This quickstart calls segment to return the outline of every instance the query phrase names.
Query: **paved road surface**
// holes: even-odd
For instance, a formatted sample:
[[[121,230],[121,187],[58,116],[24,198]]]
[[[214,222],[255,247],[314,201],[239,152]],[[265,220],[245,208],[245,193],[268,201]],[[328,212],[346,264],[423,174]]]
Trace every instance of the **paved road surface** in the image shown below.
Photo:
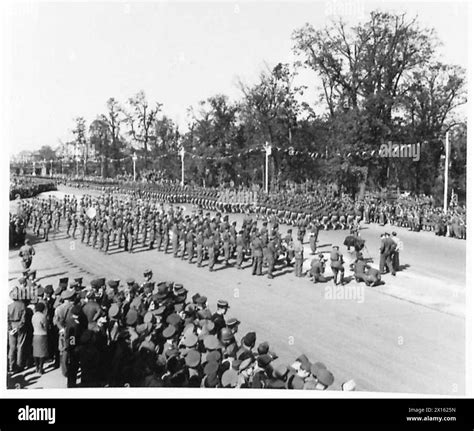
[[[44,284],[50,280],[56,284],[61,275],[83,275],[86,282],[97,276],[114,277],[123,280],[131,275],[141,281],[143,268],[153,268],[155,280],[171,280],[183,283],[190,291],[191,295],[198,292],[207,296],[211,307],[221,298],[229,299],[231,307],[228,316],[236,316],[242,321],[241,334],[253,329],[257,334],[257,343],[267,340],[279,356],[278,362],[290,363],[301,353],[307,354],[311,361],[323,361],[336,377],[334,388],[350,378],[355,378],[359,390],[393,392],[444,394],[448,395],[463,394],[465,390],[465,321],[464,317],[465,241],[437,237],[430,233],[412,233],[402,229],[397,229],[405,245],[401,263],[411,265],[395,277],[385,276],[386,284],[374,289],[364,289],[353,281],[348,286],[345,298],[333,299],[339,292],[332,290],[332,284],[314,285],[307,279],[297,279],[293,275],[283,273],[271,280],[264,277],[252,277],[250,272],[217,266],[217,271],[213,273],[156,251],[139,250],[132,254],[114,251],[108,256],[59,234],[56,240],[36,245],[37,253],[33,266]],[[64,379],[57,370],[32,381],[28,387],[64,387]],[[379,233],[388,229],[371,225],[361,232],[372,255],[377,250]],[[331,243],[341,244],[346,232],[323,231],[320,235],[321,250],[329,250]],[[15,252],[10,251],[10,283],[20,275],[20,265]],[[346,263],[351,261],[351,255],[346,254]]]

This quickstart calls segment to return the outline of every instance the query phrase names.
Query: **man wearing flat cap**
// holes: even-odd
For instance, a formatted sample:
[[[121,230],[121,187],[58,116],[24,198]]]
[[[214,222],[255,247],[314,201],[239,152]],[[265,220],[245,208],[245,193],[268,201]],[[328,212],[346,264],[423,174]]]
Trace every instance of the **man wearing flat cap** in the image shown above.
[[[236,355],[237,359],[241,359],[241,356],[245,354],[246,353],[252,353],[252,349],[254,348],[256,341],[256,333],[254,332],[249,332],[243,337],[241,341],[241,345]]]
[[[87,319],[82,310],[81,305],[73,305],[69,310],[65,322],[65,342],[67,387],[77,387],[77,376],[80,364],[79,363],[79,350],[80,340],[83,332],[87,330]]]
[[[153,273],[151,269],[146,269],[144,272],[144,281],[141,285],[142,289],[146,283],[147,284],[151,282],[153,277]]]
[[[94,290],[88,294],[87,302],[83,305],[82,310],[87,319],[88,323],[88,329],[93,331],[97,330],[97,322],[102,315],[102,310],[99,304],[97,303]]]
[[[214,322],[215,328],[216,333],[219,333],[221,329],[225,327],[226,325],[225,317],[224,317],[230,307],[229,306],[228,302],[224,300],[218,300],[217,303],[217,308],[216,312],[212,315],[211,320]]]
[[[253,375],[251,386],[252,388],[261,389],[266,388],[268,380],[272,377],[273,372],[273,368],[271,365],[273,358],[268,354],[258,355],[254,370]]]

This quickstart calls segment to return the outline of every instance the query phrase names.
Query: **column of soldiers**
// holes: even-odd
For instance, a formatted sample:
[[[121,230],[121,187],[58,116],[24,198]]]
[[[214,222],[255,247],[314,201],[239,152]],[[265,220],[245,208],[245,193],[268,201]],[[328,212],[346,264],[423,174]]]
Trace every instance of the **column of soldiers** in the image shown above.
[[[257,213],[245,212],[241,228],[237,228],[237,221],[230,222],[228,214],[204,212],[202,205],[210,205],[197,197],[190,200],[199,207],[190,214],[184,214],[184,208],[171,202],[181,202],[188,199],[180,195],[175,195],[136,192],[123,196],[108,193],[95,197],[87,195],[78,198],[67,195],[61,200],[50,199],[33,201],[25,211],[32,222],[33,230],[38,230],[41,222],[46,219],[44,238],[48,238],[49,230],[58,231],[62,219],[68,237],[79,238],[82,243],[107,253],[121,250],[132,253],[139,248],[161,251],[195,264],[200,268],[206,260],[208,271],[215,271],[218,263],[225,267],[234,266],[238,269],[244,269],[244,262],[251,261],[252,275],[261,276],[265,267],[267,278],[273,278],[276,267],[294,266],[295,277],[303,277],[304,248],[303,244],[305,236],[309,231],[309,242],[312,256],[316,254],[319,231],[324,228],[324,218],[311,217],[308,213],[298,214],[294,221],[297,237],[293,237],[293,229],[288,229],[285,236],[280,232],[278,212],[257,208]],[[344,284],[343,262],[331,257],[331,267],[334,275],[333,282]],[[315,282],[327,281],[317,269],[317,261],[324,267],[318,254],[313,260],[309,274]],[[258,218],[263,219],[262,227],[258,227]],[[354,217],[350,216],[346,219],[354,224]],[[335,266],[341,266],[336,272]],[[166,200],[170,206],[165,207]]]
[[[31,366],[31,355],[35,355],[36,373],[42,374],[51,368],[60,368],[70,387],[121,387],[125,386],[148,387],[255,388],[326,390],[334,384],[334,376],[323,363],[310,361],[306,355],[301,355],[290,365],[277,361],[278,356],[266,341],[257,342],[256,332],[239,333],[239,319],[227,316],[231,307],[226,300],[218,300],[215,308],[211,308],[206,297],[197,293],[190,298],[183,285],[171,282],[154,282],[152,270],[146,269],[141,284],[130,278],[123,283],[119,280],[92,279],[89,286],[84,286],[82,278],[61,278],[56,288],[49,284],[43,287],[36,281],[36,274],[31,273],[9,292],[12,300],[8,307],[9,352],[9,385],[14,385],[16,374]],[[45,321],[44,337],[47,342],[39,350],[37,341],[32,335],[32,323]],[[341,390],[355,390],[355,382],[351,380],[342,384]],[[24,294],[28,286],[34,288],[29,295]]]
[[[329,187],[316,187],[309,191],[281,190],[277,193],[268,194],[243,187],[230,189],[172,185],[164,183],[135,184],[136,183],[107,186],[108,190],[145,196],[160,197],[169,203],[191,203],[202,206],[206,210],[211,210],[226,213],[243,213],[249,211],[261,217],[276,216],[281,224],[290,224],[295,226],[300,219],[318,218],[325,230],[330,229],[349,228],[354,220],[385,225],[389,223],[394,226],[407,228],[414,231],[426,230],[434,232],[440,236],[449,236],[466,240],[466,208],[457,204],[450,206],[446,215],[441,207],[435,207],[433,199],[425,196],[401,197],[393,201],[376,196],[368,196],[362,200],[354,199],[344,194],[338,195]],[[106,190],[103,184],[94,187],[99,190]],[[88,187],[94,188],[93,182]]]

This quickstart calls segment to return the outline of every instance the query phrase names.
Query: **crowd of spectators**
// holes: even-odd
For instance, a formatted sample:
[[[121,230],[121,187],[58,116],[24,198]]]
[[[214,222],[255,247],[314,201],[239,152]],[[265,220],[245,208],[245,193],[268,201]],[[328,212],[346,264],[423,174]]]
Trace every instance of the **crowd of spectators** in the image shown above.
[[[322,362],[312,360],[302,353],[290,365],[278,360],[278,355],[267,341],[259,339],[253,330],[243,334],[239,330],[240,320],[229,316],[230,304],[224,299],[211,306],[206,297],[196,292],[191,298],[183,284],[162,281],[154,282],[152,270],[146,269],[144,273],[144,281],[140,284],[131,278],[124,281],[101,278],[91,280],[88,286],[83,285],[82,277],[72,279],[62,277],[55,288],[50,284],[41,286],[36,279],[36,271],[27,270],[10,293],[12,301],[8,308],[8,338],[9,378],[12,382],[16,374],[32,366],[39,375],[45,373],[45,365],[61,369],[69,387],[121,387],[125,386],[146,387],[256,388],[321,390],[334,389],[334,376]],[[341,390],[355,390],[355,382],[351,379],[342,385]]]

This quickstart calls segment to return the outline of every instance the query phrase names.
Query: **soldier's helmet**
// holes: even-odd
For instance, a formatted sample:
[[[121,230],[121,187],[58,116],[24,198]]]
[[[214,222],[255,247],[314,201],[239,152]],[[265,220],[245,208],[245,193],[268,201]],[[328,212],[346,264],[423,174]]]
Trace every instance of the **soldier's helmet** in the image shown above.
[[[223,343],[227,343],[231,341],[233,337],[233,333],[232,332],[229,328],[225,327],[226,328],[222,328],[220,332],[220,338]]]

